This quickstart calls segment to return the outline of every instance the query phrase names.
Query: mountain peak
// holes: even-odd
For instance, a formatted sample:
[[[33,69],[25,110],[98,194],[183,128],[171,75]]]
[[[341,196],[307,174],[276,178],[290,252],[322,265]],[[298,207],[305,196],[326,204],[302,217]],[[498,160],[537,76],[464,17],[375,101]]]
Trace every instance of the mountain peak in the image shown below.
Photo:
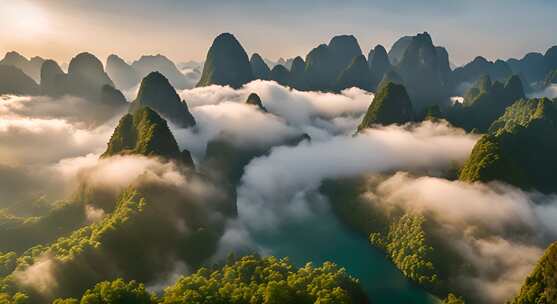
[[[412,104],[404,86],[392,82],[388,82],[380,87],[371,104],[358,129],[358,131],[371,127],[377,124],[381,125],[398,124],[406,123],[412,121],[414,117]]]
[[[269,78],[270,70],[266,63],[265,63],[263,59],[258,53],[255,53],[251,56],[250,61],[250,66],[251,66],[254,78],[257,79],[268,80]]]
[[[165,120],[154,111],[148,107],[142,107],[131,113],[125,114],[120,120],[108,144],[107,149],[100,157],[104,158],[116,155],[123,155],[138,154],[146,156],[155,156],[178,161],[186,165],[191,164],[191,157],[189,152],[180,151],[177,143]]]
[[[130,111],[134,112],[139,109],[145,107],[149,107],[162,115],[178,126],[186,128],[195,125],[195,120],[189,111],[186,103],[182,101],[179,96],[166,77],[159,72],[151,72],[142,80],[137,97],[130,107]]]
[[[238,88],[254,79],[252,69],[247,54],[237,39],[231,33],[223,33],[216,37],[208,51],[201,78],[197,85],[199,87],[215,84],[220,85],[228,85],[234,88]]]
[[[251,93],[248,97],[246,101],[246,104],[253,105],[259,108],[261,111],[266,112],[267,112],[267,109],[264,107],[260,98],[256,93]]]

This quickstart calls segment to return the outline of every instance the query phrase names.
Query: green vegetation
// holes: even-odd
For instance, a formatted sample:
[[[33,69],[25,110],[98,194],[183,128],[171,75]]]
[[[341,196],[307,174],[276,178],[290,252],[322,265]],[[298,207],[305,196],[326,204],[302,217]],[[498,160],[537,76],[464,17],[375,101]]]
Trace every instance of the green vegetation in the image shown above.
[[[83,227],[49,244],[35,246],[27,250],[16,258],[13,253],[0,254],[0,263],[3,274],[7,276],[0,280],[0,290],[11,295],[18,291],[24,291],[36,301],[48,299],[48,295],[66,296],[76,296],[97,282],[119,276],[150,282],[162,274],[173,271],[175,261],[181,261],[196,268],[215,251],[217,242],[222,232],[223,224],[217,219],[211,219],[195,194],[186,194],[187,189],[172,190],[163,185],[147,184],[136,190],[131,189],[123,193],[116,204],[115,210],[100,221]],[[47,270],[56,284],[46,283],[49,290],[49,294],[37,293],[36,289],[26,285],[20,285],[16,273],[25,272],[35,266],[45,262],[52,266]],[[204,202],[211,201],[217,203],[216,198],[206,197]]]
[[[165,120],[159,116],[156,112],[147,107],[144,107],[137,110],[132,114],[127,114],[122,117],[111,138],[108,144],[107,150],[103,153],[101,157],[107,157],[120,154],[138,154],[148,156],[156,156],[179,161],[188,166],[194,166],[188,151],[180,152],[178,145]]]
[[[236,38],[231,33],[223,33],[216,37],[207,54],[201,78],[196,87],[208,86],[213,84],[225,86],[228,85],[234,88],[239,88],[243,85],[253,80],[254,76],[252,70],[247,54]]]
[[[344,271],[328,261],[319,267],[308,264],[300,268],[296,268],[286,259],[280,259],[273,257],[262,258],[257,256],[245,256],[235,260],[230,260],[224,267],[202,268],[190,275],[180,278],[175,285],[168,287],[159,299],[145,289],[144,285],[133,281],[127,283],[121,279],[106,281],[96,284],[94,288],[86,291],[79,301],[75,299],[55,300],[52,304],[71,304],[75,303],[88,304],[175,304],[198,303],[217,304],[236,303],[240,304],[257,303],[306,304],[315,303],[367,303],[367,299],[361,289],[357,280],[347,275]]]
[[[517,297],[512,302],[512,304],[548,304],[557,303],[557,243],[554,243],[548,247],[531,274],[527,278],[522,287]]]
[[[83,295],[79,301],[76,299],[58,299],[53,302],[53,304],[131,304],[153,304],[157,302],[155,296],[147,291],[144,285],[134,281],[126,282],[121,278],[110,282],[106,280],[95,285],[94,289],[88,289]]]
[[[556,190],[555,175],[557,171],[557,165],[554,161],[554,156],[557,152],[557,143],[553,139],[553,135],[557,130],[557,109],[555,101],[544,98],[540,99],[521,100],[508,107],[504,114],[492,124],[487,135],[481,138],[476,144],[469,158],[464,165],[460,173],[460,179],[467,182],[481,181],[485,182],[493,180],[503,181],[525,189],[534,189],[544,192],[552,192]]]
[[[189,111],[186,102],[182,101],[166,77],[158,72],[151,72],[142,80],[137,97],[132,103],[130,107],[130,112],[132,113],[143,107],[149,107],[173,123],[180,127],[186,128],[195,125],[195,120]]]
[[[469,158],[465,163],[459,175],[459,180],[471,182],[478,181],[486,182],[503,178],[504,180],[514,184],[519,184],[524,182],[520,168],[510,159],[503,153],[500,143],[497,137],[490,135],[485,135],[477,142],[473,149]]]
[[[397,124],[403,124],[412,121],[414,118],[413,107],[404,86],[391,82],[387,82],[381,86],[362,121],[362,122],[358,128],[358,131],[371,127],[376,124],[382,125]]]
[[[515,75],[509,78],[504,85],[497,81],[492,83],[490,77],[485,75],[479,79],[475,86],[466,92],[463,104],[457,103],[447,111],[447,119],[453,124],[469,131],[475,129],[483,132],[487,131],[491,124],[504,113],[506,108],[525,96],[521,80]]]
[[[386,236],[376,232],[370,234],[370,242],[379,248],[383,248],[396,266],[402,271],[405,276],[422,285],[434,285],[438,281],[436,271],[431,261],[433,249],[427,242],[423,226],[425,221],[425,217],[420,215],[405,214],[389,226]]]
[[[464,300],[462,298],[458,297],[453,294],[450,293],[443,301],[442,304],[465,304]]]
[[[197,303],[352,303],[367,303],[366,299],[356,280],[348,276],[344,271],[328,261],[318,268],[308,264],[301,268],[297,269],[286,259],[278,259],[274,257],[262,258],[255,256],[246,256],[217,270],[201,269],[194,274],[181,279],[173,286],[166,289],[162,303],[166,304]]]
[[[40,216],[28,217],[20,217],[0,212],[0,240],[0,251],[15,251],[20,253],[26,249],[39,244],[49,243],[61,236],[69,233],[85,224],[86,218],[83,204],[76,202],[60,202],[54,206],[44,214]],[[0,277],[2,272],[0,270]]]
[[[424,225],[426,220],[423,216],[412,214],[406,214],[400,211],[388,212],[365,199],[362,195],[369,186],[364,178],[333,180],[324,182],[320,190],[330,198],[333,210],[343,222],[360,233],[368,236],[371,244],[383,250],[387,255],[406,277],[430,289],[436,289],[439,282],[436,268],[433,263],[434,257],[432,243],[426,234]]]

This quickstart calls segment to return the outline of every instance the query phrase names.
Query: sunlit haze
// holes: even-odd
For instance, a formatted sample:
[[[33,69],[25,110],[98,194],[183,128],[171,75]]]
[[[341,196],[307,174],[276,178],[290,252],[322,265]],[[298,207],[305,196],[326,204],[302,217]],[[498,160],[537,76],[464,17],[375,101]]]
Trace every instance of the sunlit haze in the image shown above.
[[[102,59],[115,52],[129,60],[135,60],[139,55],[161,53],[178,62],[203,59],[207,46],[216,35],[222,32],[233,32],[249,53],[257,52],[271,59],[303,56],[315,45],[326,42],[336,34],[355,34],[365,52],[380,42],[388,48],[401,36],[426,31],[432,34],[436,44],[447,47],[453,63],[464,64],[480,54],[489,59],[517,57],[533,51],[544,51],[557,40],[553,30],[557,25],[554,15],[557,8],[557,2],[544,0],[524,1],[513,0],[509,1],[449,1],[433,0],[411,1],[293,1],[234,1],[212,0],[207,1],[171,0],[162,1],[130,0],[115,1],[19,0],[0,2],[0,53],[15,50],[27,56],[37,55],[66,62],[79,51],[91,51]]]

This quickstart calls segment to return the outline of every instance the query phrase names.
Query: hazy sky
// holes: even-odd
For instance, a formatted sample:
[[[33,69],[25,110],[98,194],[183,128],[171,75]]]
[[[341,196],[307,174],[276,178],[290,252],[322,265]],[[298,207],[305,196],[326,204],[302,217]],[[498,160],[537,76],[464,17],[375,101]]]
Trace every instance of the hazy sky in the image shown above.
[[[38,55],[66,62],[79,51],[91,51],[104,61],[109,54],[116,53],[128,60],[134,60],[142,54],[164,54],[176,61],[202,60],[213,38],[221,32],[231,32],[239,39],[248,53],[257,52],[268,58],[303,56],[313,47],[330,39],[334,34],[355,34],[365,52],[378,43],[383,44],[388,49],[398,37],[428,30],[435,44],[445,46],[448,50],[452,61],[458,64],[466,63],[479,54],[489,59],[519,57],[530,51],[545,51],[549,46],[557,44],[557,17],[557,0],[469,0],[465,1],[449,0],[362,0],[324,1],[284,0],[280,1],[258,0],[201,0],[197,1],[159,0],[0,0],[0,57],[8,50],[16,50],[27,56]]]

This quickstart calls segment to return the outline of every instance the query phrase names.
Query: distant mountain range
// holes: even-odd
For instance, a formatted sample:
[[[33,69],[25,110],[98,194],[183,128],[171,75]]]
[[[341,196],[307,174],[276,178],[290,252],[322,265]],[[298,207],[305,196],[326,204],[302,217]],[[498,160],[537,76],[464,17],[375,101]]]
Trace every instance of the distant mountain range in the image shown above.
[[[65,74],[56,62],[38,57],[28,59],[16,52],[8,52],[0,65],[17,68],[20,72],[7,68],[0,68],[0,78],[5,79],[0,88],[0,93],[18,94],[75,95],[99,100],[104,84],[123,91],[135,89],[146,76],[153,72],[158,72],[166,78],[173,88],[181,90],[215,84],[237,88],[255,79],[273,80],[282,85],[301,90],[336,92],[352,87],[375,92],[382,83],[393,82],[404,86],[416,114],[422,113],[431,106],[446,108],[451,105],[450,96],[463,96],[478,80],[487,75],[491,81],[505,82],[515,74],[520,81],[524,92],[541,90],[557,81],[557,45],[550,48],[544,53],[528,53],[522,59],[497,60],[492,62],[480,56],[460,67],[452,69],[448,52],[444,47],[436,46],[428,32],[405,36],[396,41],[388,52],[382,45],[375,45],[365,57],[356,38],[351,35],[341,35],[333,37],[328,44],[322,44],[309,51],[305,58],[298,57],[272,62],[256,52],[249,56],[236,37],[229,33],[220,34],[209,48],[205,61],[201,63],[193,61],[176,64],[163,55],[145,55],[130,64],[115,54],[108,56],[105,67],[93,54],[83,53],[72,59]],[[482,127],[487,128],[492,120],[488,120]]]

